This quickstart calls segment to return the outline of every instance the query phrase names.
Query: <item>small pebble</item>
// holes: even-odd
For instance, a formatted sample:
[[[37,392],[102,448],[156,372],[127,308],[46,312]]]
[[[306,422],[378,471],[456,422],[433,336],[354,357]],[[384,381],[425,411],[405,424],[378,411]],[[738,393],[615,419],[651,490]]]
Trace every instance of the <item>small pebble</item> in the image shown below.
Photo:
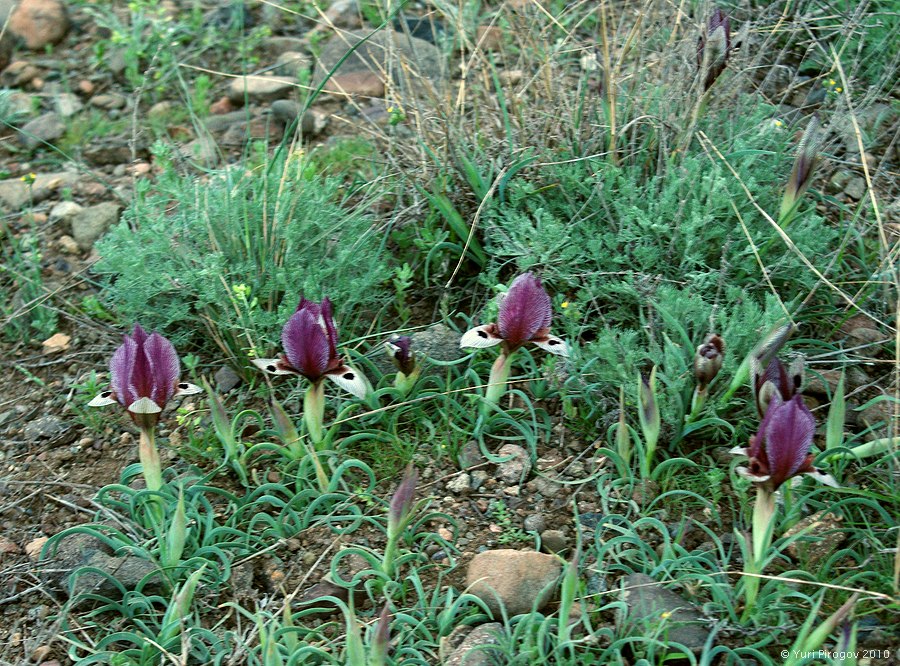
[[[447,489],[456,494],[461,494],[471,492],[471,480],[468,473],[463,472],[456,476],[449,482],[447,484]]]
[[[534,514],[526,517],[523,522],[525,531],[542,532],[546,529],[546,521],[542,515],[538,514]]]
[[[545,551],[552,553],[560,553],[565,552],[568,548],[568,541],[561,530],[546,530],[540,534],[542,547]]]
[[[489,478],[489,474],[483,470],[476,470],[471,473],[471,486],[473,490],[477,490],[482,487]]]

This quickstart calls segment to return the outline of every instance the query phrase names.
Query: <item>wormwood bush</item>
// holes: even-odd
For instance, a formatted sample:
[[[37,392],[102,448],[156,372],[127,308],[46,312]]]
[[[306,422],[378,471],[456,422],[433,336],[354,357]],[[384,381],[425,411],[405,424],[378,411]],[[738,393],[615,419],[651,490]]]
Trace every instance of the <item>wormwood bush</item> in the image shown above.
[[[376,312],[387,293],[381,287],[390,274],[381,236],[355,193],[356,205],[348,206],[337,180],[322,178],[301,158],[279,159],[249,172],[239,167],[216,173],[206,183],[167,172],[151,191],[140,190],[119,224],[97,246],[102,258],[94,268],[102,277],[104,298],[125,318],[165,332],[176,344],[203,343],[202,331],[238,369],[252,356],[269,353],[277,347],[282,325],[296,307],[300,294],[317,299],[327,295],[340,306],[336,316],[346,323],[351,315]]]
[[[737,179],[718,158],[704,151],[696,141],[685,154],[674,153],[663,167],[649,172],[639,163],[617,165],[598,159],[548,161],[509,183],[504,202],[485,211],[484,242],[492,261],[483,279],[493,284],[511,262],[519,270],[536,269],[554,291],[570,301],[564,315],[572,336],[586,336],[591,342],[582,346],[582,370],[587,385],[612,389],[609,397],[617,398],[619,384],[633,389],[636,370],[659,365],[664,377],[682,382],[691,375],[686,364],[696,347],[711,330],[726,336],[730,362],[739,363],[765,329],[784,313],[779,298],[791,309],[813,289],[818,279],[796,252],[788,248],[748,198]],[[758,105],[740,122],[729,125],[714,118],[705,131],[764,210],[775,214],[791,164],[790,134],[771,121],[767,107]],[[839,232],[828,226],[808,202],[787,230],[799,251],[825,273],[839,243]],[[681,351],[677,364],[672,356]]]
[[[507,205],[494,207],[486,214],[485,239],[498,267],[513,258],[519,269],[537,268],[557,289],[576,288],[605,304],[604,310],[611,319],[635,324],[635,309],[646,295],[639,285],[671,281],[691,292],[716,296],[720,282],[740,285],[757,298],[768,289],[754,254],[754,247],[784,301],[806,293],[818,279],[780,239],[750,202],[734,177],[720,162],[698,150],[649,178],[639,165],[616,166],[595,159],[547,166],[534,176],[511,183]],[[770,124],[753,136],[740,136],[718,146],[762,207],[774,215],[793,159],[785,149],[789,135]],[[798,217],[788,231],[801,252],[823,266],[829,252],[835,249],[836,232],[812,211]],[[750,240],[740,225],[735,208],[747,224]]]

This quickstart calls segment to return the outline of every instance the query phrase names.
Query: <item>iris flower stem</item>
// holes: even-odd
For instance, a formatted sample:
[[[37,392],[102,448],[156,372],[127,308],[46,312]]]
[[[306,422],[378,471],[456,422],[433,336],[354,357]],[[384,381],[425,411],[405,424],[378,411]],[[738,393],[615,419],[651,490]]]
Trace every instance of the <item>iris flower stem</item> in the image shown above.
[[[304,419],[311,439],[315,445],[317,450],[324,439],[323,429],[324,413],[324,383],[320,380],[311,384],[304,395]]]
[[[162,487],[162,474],[160,458],[155,442],[155,430],[153,426],[140,426],[139,449],[139,458],[141,463],[147,489],[156,492],[160,491]]]
[[[396,569],[395,562],[399,540],[402,535],[402,530],[389,524],[388,529],[387,539],[384,551],[383,560],[383,571],[388,577],[392,577]]]
[[[708,395],[707,387],[702,387],[696,385],[692,397],[690,414],[686,417],[685,422],[688,423],[695,421],[705,406]]]
[[[507,390],[507,383],[511,368],[511,354],[503,350],[495,361],[491,369],[486,395],[486,401],[491,404],[498,404],[500,400]]]
[[[149,425],[141,425],[139,439],[139,457],[147,489],[155,493],[160,492],[163,485],[161,463],[155,440],[155,426]],[[162,498],[157,495],[150,498],[149,508],[150,518],[154,527],[161,537],[162,533],[165,510]]]
[[[745,572],[755,574],[761,574],[772,539],[776,506],[774,493],[758,484],[756,501],[754,506],[752,522],[752,545],[750,557],[745,565]],[[756,603],[761,579],[755,576],[746,576],[744,580],[745,604],[742,621],[746,621],[751,615]]]
[[[383,557],[383,571],[389,577],[393,577],[396,570],[396,562],[398,547],[406,527],[409,521],[408,511],[404,511],[399,515],[390,514],[387,526],[386,542]]]

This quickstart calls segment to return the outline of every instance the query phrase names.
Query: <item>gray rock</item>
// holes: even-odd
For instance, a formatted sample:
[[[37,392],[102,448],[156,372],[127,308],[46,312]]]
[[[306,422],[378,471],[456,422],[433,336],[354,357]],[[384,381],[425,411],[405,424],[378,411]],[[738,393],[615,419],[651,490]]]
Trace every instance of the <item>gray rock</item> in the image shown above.
[[[175,110],[175,103],[165,100],[156,103],[149,108],[147,112],[147,117],[152,120],[157,121],[164,121],[171,117]]]
[[[133,556],[115,557],[110,548],[106,543],[89,534],[76,533],[61,540],[55,549],[51,548],[44,553],[42,571],[45,579],[51,586],[66,590],[74,583],[73,596],[81,593],[92,592],[109,596],[115,596],[120,594],[117,587],[110,577],[129,590],[136,589],[143,581],[145,593],[158,593],[162,588],[162,579],[156,566],[152,563]],[[70,578],[80,569],[87,566],[96,567],[108,575],[102,575],[91,572],[80,575],[74,581]]]
[[[205,121],[206,129],[211,132],[218,132],[226,130],[232,125],[238,123],[246,123],[251,118],[247,110],[240,110],[228,113],[210,116]]]
[[[393,82],[403,92],[409,94],[429,87],[442,88],[446,78],[444,71],[444,59],[439,49],[429,42],[394,31],[378,32],[362,43],[369,33],[361,31],[340,32],[324,46],[314,70],[313,85],[317,86],[334,70],[334,75],[353,73],[371,72],[383,77],[385,72],[391,73]],[[343,62],[339,62],[349,50],[358,45],[357,49]]]
[[[230,125],[220,139],[220,145],[227,146],[242,146],[252,140],[263,140],[268,141],[279,140],[283,134],[283,129],[279,123],[270,122],[267,118],[254,118],[248,122],[241,122]]]
[[[64,92],[59,94],[54,101],[55,107],[57,112],[61,117],[66,118],[73,116],[82,110],[84,105],[78,96],[72,93],[68,93]]]
[[[696,608],[677,594],[663,587],[651,577],[645,574],[638,573],[627,576],[623,582],[623,599],[626,605],[626,611],[617,617],[617,625],[633,634],[658,636],[667,643],[679,643],[696,653],[702,651],[709,635],[708,623]]]
[[[500,623],[492,622],[459,632],[458,636],[463,637],[461,641],[442,661],[443,666],[494,666],[503,661],[504,652],[498,647],[504,634],[504,628]],[[450,639],[453,640],[459,626],[451,634]]]
[[[566,552],[569,547],[568,540],[562,530],[544,530],[540,535],[542,548],[549,553],[561,554]]]
[[[219,368],[214,375],[214,379],[217,390],[221,393],[226,393],[237,387],[242,381],[241,377],[228,365]]]
[[[90,251],[94,244],[111,226],[117,222],[121,208],[118,204],[109,202],[85,208],[72,218],[72,236],[82,251]]]
[[[149,154],[146,142],[141,138],[134,145],[134,153],[132,153],[132,146],[129,142],[131,138],[123,136],[115,136],[95,141],[84,147],[82,154],[84,158],[92,164],[99,166],[114,165],[129,163],[134,159],[143,159]]]
[[[446,362],[457,360],[465,355],[459,346],[460,335],[442,324],[438,323],[431,326],[424,330],[411,333],[412,347],[416,353],[437,361]]]
[[[471,485],[472,489],[476,491],[482,487],[489,477],[489,475],[486,471],[482,470],[476,470],[470,473],[471,479]]]
[[[846,186],[854,177],[852,172],[846,169],[840,169],[833,174],[828,183],[828,190],[833,193],[842,192]]]
[[[527,531],[542,533],[546,528],[546,521],[542,514],[533,514],[526,517],[523,522],[523,528]]]
[[[520,483],[528,476],[532,468],[529,452],[519,445],[509,443],[502,446],[496,454],[500,457],[510,457],[510,459],[498,464],[497,473],[498,478],[507,483]]]
[[[329,25],[333,25],[337,27],[344,28],[359,24],[360,9],[358,0],[334,0],[325,12],[325,16]]]
[[[865,384],[869,381],[868,375],[858,367],[850,365],[843,370],[839,368],[816,369],[815,375],[807,367],[803,389],[804,395],[825,396],[832,395],[843,374],[845,381],[845,391],[848,392],[856,389]]]
[[[66,128],[62,118],[58,113],[51,112],[42,115],[27,123],[19,130],[20,134],[20,139],[24,146],[30,150],[36,149],[45,143],[49,143],[58,139],[64,135]]]
[[[810,569],[815,567],[829,557],[843,544],[847,537],[846,529],[842,526],[843,516],[823,510],[802,519],[784,533],[784,537],[788,539],[800,534],[809,535],[792,541],[787,547],[787,552],[793,557],[801,562],[805,568]]]
[[[470,563],[467,572],[466,583],[470,592],[482,599],[495,615],[499,616],[501,605],[513,616],[544,608],[554,595],[557,583],[562,570],[562,563],[556,556],[530,551],[500,549],[485,551],[477,554]]]
[[[553,498],[560,494],[563,487],[562,485],[542,476],[539,476],[529,481],[526,486],[529,492],[536,493],[548,498]]]
[[[60,189],[73,186],[77,180],[77,174],[70,172],[58,172],[49,174],[38,174],[33,183],[29,186],[19,178],[0,181],[0,201],[10,208],[17,211],[27,204],[40,202],[45,200]]]
[[[35,110],[40,108],[40,102],[37,97],[21,91],[14,91],[6,95],[7,113],[7,120],[12,121],[19,122],[26,117],[35,115]]]
[[[302,109],[301,105],[291,100],[277,100],[271,104],[272,116],[287,127],[291,126],[296,120]],[[327,126],[327,116],[314,110],[308,109],[303,115],[300,124],[300,129],[303,135],[308,137],[320,134]]]
[[[276,58],[281,54],[287,52],[304,52],[308,50],[309,46],[308,41],[302,38],[285,36],[272,36],[264,40],[260,45],[260,50],[264,56],[271,60]]]
[[[62,201],[53,206],[49,214],[49,220],[52,222],[60,222],[64,224],[69,224],[74,216],[78,213],[83,210],[82,206],[72,201]]]
[[[93,553],[83,565],[101,570],[105,575],[94,572],[90,572],[79,575],[72,582],[71,577],[78,573],[77,569],[70,573],[71,597],[86,593],[92,593],[107,596],[117,597],[121,595],[116,582],[127,590],[139,589],[145,594],[159,593],[163,588],[163,580],[157,567],[151,562],[134,556],[116,557],[98,551]]]
[[[0,84],[5,88],[22,88],[28,86],[33,80],[42,76],[42,70],[27,60],[18,60],[13,62],[0,73]]]
[[[291,51],[280,53],[274,65],[274,73],[279,76],[294,77],[299,77],[301,73],[308,72],[312,66],[312,60],[310,56],[303,52]]]
[[[214,139],[207,133],[201,133],[197,138],[181,147],[179,150],[180,155],[186,160],[205,168],[213,168],[219,163],[220,157],[220,151]]]
[[[455,476],[451,481],[447,483],[447,489],[456,494],[471,493],[471,480],[469,474],[464,472]]]
[[[28,423],[23,429],[23,436],[27,441],[32,442],[42,439],[52,439],[63,433],[67,427],[61,418],[51,415],[44,415]]]
[[[227,95],[230,101],[237,104],[270,102],[277,99],[287,97],[298,86],[298,80],[292,77],[254,76],[243,76],[232,79]]]
[[[468,470],[483,464],[487,461],[482,454],[478,442],[474,440],[469,440],[460,450],[458,456],[459,465],[461,470]]]
[[[104,63],[105,67],[118,79],[122,80],[127,64],[126,55],[127,51],[125,47],[111,48],[105,55]]]
[[[104,93],[96,95],[89,100],[90,104],[95,107],[106,110],[121,109],[125,107],[127,103],[126,97],[113,93]]]
[[[843,190],[846,195],[852,199],[858,201],[864,197],[867,189],[865,180],[861,177],[852,177],[846,184]]]

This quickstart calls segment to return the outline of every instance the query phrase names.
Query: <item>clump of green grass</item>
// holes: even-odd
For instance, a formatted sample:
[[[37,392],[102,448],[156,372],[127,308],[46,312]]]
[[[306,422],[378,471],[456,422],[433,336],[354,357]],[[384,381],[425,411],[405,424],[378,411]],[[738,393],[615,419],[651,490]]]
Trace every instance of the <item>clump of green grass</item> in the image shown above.
[[[4,295],[0,300],[0,323],[5,338],[12,341],[26,342],[36,339],[42,341],[57,331],[58,311],[50,305],[50,295],[44,283],[42,261],[43,251],[37,230],[29,228],[16,233],[8,226],[1,230],[5,240],[0,254],[0,285],[5,285]]]
[[[385,281],[391,276],[382,234],[361,203],[352,209],[344,205],[349,195],[366,196],[365,192],[343,193],[339,183],[307,169],[305,159],[295,155],[269,162],[249,173],[238,167],[213,174],[205,184],[169,171],[152,189],[141,189],[118,225],[97,246],[102,259],[94,268],[101,277],[105,299],[123,319],[147,321],[147,325],[165,331],[177,343],[191,342],[210,351],[215,349],[237,368],[242,370],[251,358],[269,355],[277,346],[282,325],[296,307],[301,294],[313,299],[328,296],[341,305],[336,318],[348,324],[352,315],[376,317],[386,299]]]

